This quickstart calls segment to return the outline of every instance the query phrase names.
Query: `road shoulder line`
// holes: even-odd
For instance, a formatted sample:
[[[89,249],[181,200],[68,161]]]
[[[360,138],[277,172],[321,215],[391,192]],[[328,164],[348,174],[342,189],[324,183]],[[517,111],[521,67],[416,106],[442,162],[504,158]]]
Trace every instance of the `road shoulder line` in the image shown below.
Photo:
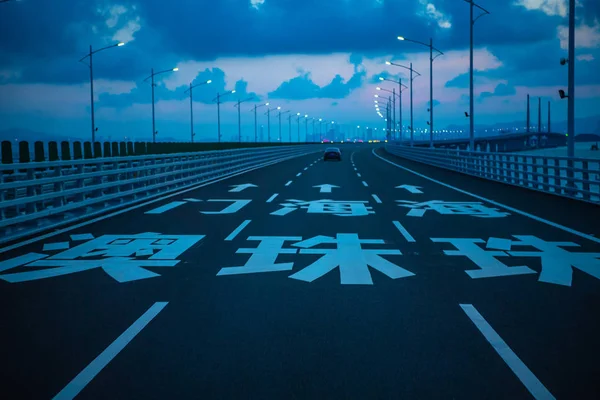
[[[381,156],[375,152],[374,148],[371,153],[381,160],[420,177],[443,186],[461,193],[489,203],[521,215],[564,231],[589,240],[600,244],[600,239],[573,229],[531,214],[484,197],[473,193],[471,193],[435,179],[395,163]]]

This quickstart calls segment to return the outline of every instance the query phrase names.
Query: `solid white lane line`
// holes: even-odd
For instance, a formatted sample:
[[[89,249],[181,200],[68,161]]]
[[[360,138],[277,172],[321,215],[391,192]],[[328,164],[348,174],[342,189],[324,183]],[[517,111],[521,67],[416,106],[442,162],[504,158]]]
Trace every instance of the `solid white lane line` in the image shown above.
[[[291,180],[289,181],[284,185],[287,186],[291,185],[292,181]]]
[[[482,316],[472,304],[460,304],[460,306],[482,334],[518,378],[532,395],[536,399],[556,399],[548,390],[519,358],[486,320]]]
[[[186,202],[178,201],[174,201],[149,211],[145,212],[145,214],[161,214],[165,212],[180,206],[184,204],[186,204]]]
[[[399,221],[393,221],[393,223],[400,232],[408,242],[416,242],[416,241],[412,236],[406,229]]]
[[[592,236],[553,222],[506,205],[466,191],[429,177],[388,160],[376,154],[375,149],[371,150],[375,156],[384,161],[399,168],[435,183],[472,197],[489,203],[513,212],[564,231],[592,241],[600,244],[600,238]]]
[[[299,173],[295,176],[298,177],[302,175],[301,171],[300,173]]]
[[[269,203],[273,201],[278,195],[278,193],[273,194],[266,202]]]
[[[252,220],[246,220],[240,224],[230,235],[225,238],[225,241],[232,241],[251,221]]]
[[[99,216],[83,222],[77,223],[73,221],[73,225],[67,225],[66,227],[57,229],[51,232],[47,233],[4,247],[0,248],[0,254],[18,248],[67,232],[104,220],[156,203],[186,193],[191,192],[210,185],[269,166],[270,166],[299,157],[308,155],[306,154],[299,156],[294,155],[280,160],[266,162],[235,173],[233,174],[211,180],[183,189],[168,193],[159,197],[130,206],[126,208],[111,212],[108,214]],[[93,215],[97,215],[96,211]]]
[[[359,177],[363,176],[359,173],[357,173],[357,176]]]
[[[372,194],[372,196],[377,203],[382,204],[382,202],[380,198],[375,194]]]
[[[59,400],[74,399],[93,379],[117,354],[125,348],[128,343],[132,341],[139,332],[154,318],[169,303],[165,302],[156,302],[122,334],[113,342],[52,399]]]
[[[368,187],[368,184],[364,181],[362,181],[362,184],[366,187]]]

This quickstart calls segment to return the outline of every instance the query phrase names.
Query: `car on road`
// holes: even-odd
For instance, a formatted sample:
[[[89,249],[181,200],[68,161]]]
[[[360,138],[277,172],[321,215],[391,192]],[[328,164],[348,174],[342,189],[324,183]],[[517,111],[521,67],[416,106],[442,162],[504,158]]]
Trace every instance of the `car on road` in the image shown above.
[[[341,152],[339,148],[330,147],[325,150],[324,155],[324,161],[328,161],[326,160],[332,159],[340,161],[342,160],[341,153]]]

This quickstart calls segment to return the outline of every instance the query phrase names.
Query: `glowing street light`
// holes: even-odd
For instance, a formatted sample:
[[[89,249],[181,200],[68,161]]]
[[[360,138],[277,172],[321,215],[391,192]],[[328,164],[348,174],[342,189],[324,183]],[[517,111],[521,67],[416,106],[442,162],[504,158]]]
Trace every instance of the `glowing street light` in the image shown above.
[[[221,137],[220,116],[220,111],[221,97],[231,94],[235,94],[237,90],[232,90],[226,92],[222,94],[221,93],[217,93],[217,97],[211,101],[216,102],[217,106],[218,114],[218,143],[222,142],[221,141]]]
[[[251,111],[254,111],[255,129],[255,143],[257,142],[258,136],[257,131],[258,133],[257,126],[257,109],[265,106],[269,106],[270,103],[268,102],[263,104],[257,105],[255,105]]]
[[[90,81],[90,90],[91,106],[91,110],[92,148],[95,141],[95,134],[97,130],[95,126],[94,100],[93,73],[93,54],[97,53],[104,50],[125,45],[124,41],[115,44],[101,48],[97,50],[93,50],[91,44],[89,48],[89,53],[79,60],[79,62],[83,62],[87,58],[89,57]],[[5,2],[9,0],[3,1]]]
[[[429,105],[430,119],[429,123],[430,127],[430,147],[433,147],[433,132],[434,128],[433,113],[434,104],[433,103],[433,61],[439,56],[445,54],[433,46],[433,40],[434,39],[430,38],[429,44],[423,42],[407,39],[401,35],[396,38],[400,41],[406,41],[422,45],[430,49],[430,59],[429,57],[430,64],[430,100]],[[438,53],[434,58],[433,54],[434,49]]]
[[[192,93],[194,88],[204,85],[212,83],[212,80],[207,80],[207,81],[199,83],[195,85],[191,84],[190,82],[189,88],[183,93],[185,93],[189,92],[190,104],[191,129],[191,141],[193,144],[195,135],[194,131],[193,112],[193,98]]]
[[[174,68],[168,69],[157,72],[156,73],[152,67],[151,71],[151,75],[144,80],[144,82],[151,78],[152,96],[152,125],[153,135],[152,133],[153,143],[157,142],[156,141],[156,137],[157,133],[155,126],[155,89],[156,85],[155,82],[154,77],[161,74],[169,72],[175,72],[180,69],[176,67]]]

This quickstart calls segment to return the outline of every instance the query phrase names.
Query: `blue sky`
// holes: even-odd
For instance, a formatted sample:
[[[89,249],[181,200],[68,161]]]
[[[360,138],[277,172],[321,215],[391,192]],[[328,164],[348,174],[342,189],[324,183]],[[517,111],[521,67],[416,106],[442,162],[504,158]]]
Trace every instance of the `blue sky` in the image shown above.
[[[91,0],[14,0],[0,5],[0,130],[28,129],[54,135],[88,138],[90,132],[89,68],[78,62],[92,44],[97,49],[123,40],[127,45],[98,53],[94,58],[96,123],[102,136],[148,140],[151,136],[151,88],[143,80],[151,71],[179,67],[179,71],[157,76],[156,99],[156,119],[159,136],[184,140],[190,137],[189,99],[184,92],[187,85],[211,79],[213,83],[194,89],[195,130],[200,141],[216,139],[217,109],[211,101],[219,92],[236,89],[236,94],[225,97],[220,109],[224,139],[237,138],[237,111],[233,102],[251,97],[257,100],[242,104],[243,137],[254,135],[254,119],[250,109],[259,102],[315,117],[335,121],[343,126],[385,126],[373,108],[377,85],[392,90],[392,82],[379,83],[379,76],[409,80],[404,70],[384,64],[386,60],[412,66],[423,75],[414,80],[414,128],[426,128],[429,87],[428,48],[395,39],[399,35],[425,42],[432,36],[435,46],[445,53],[434,62],[434,96],[436,128],[468,124],[463,112],[468,110],[468,4],[461,0],[186,0],[169,3],[162,0],[129,1]],[[526,93],[552,102],[554,122],[566,119],[566,102],[558,100],[557,89],[566,88],[568,70],[558,62],[566,53],[567,0],[478,0],[492,15],[482,17],[475,26],[476,124],[507,123],[524,120]],[[578,0],[576,58],[577,118],[586,118],[600,113],[600,1]],[[403,99],[404,124],[409,114],[408,90]],[[266,125],[267,117],[259,112],[259,124]],[[277,118],[272,118],[272,131],[278,132]]]

